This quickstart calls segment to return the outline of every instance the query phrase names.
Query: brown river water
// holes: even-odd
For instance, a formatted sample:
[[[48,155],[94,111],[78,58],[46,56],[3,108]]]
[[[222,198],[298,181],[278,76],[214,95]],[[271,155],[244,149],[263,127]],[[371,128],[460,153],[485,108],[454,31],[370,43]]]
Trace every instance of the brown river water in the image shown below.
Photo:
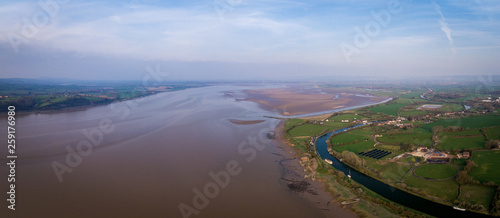
[[[4,148],[0,149],[0,159],[5,163],[0,166],[0,187],[4,192],[0,217],[183,217],[183,213],[192,217],[323,217],[323,213],[309,201],[290,191],[281,177],[282,170],[277,162],[282,158],[274,154],[277,148],[264,136],[277,125],[279,120],[264,118],[264,115],[277,115],[278,113],[263,110],[255,103],[235,100],[224,96],[223,91],[245,89],[237,86],[214,86],[159,94],[135,100],[70,111],[16,115],[16,154],[15,183],[7,182],[9,172],[7,146],[7,121],[5,116],[0,117],[0,140]],[[10,183],[15,185],[15,211],[8,209],[9,188]],[[264,120],[264,122],[248,125],[238,125],[229,121],[230,119],[249,120]],[[339,218],[346,213],[342,209],[338,209]]]

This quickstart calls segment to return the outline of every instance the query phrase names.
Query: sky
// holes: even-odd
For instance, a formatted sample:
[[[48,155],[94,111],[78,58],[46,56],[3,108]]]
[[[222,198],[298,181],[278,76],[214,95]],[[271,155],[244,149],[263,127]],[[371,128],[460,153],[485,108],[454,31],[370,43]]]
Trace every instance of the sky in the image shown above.
[[[0,78],[62,78],[96,80],[139,80],[151,73],[148,68],[166,80],[236,80],[259,79],[285,80],[289,79],[308,80],[315,78],[334,78],[338,76],[400,78],[420,76],[485,75],[500,75],[500,0],[451,0],[447,1],[377,0],[315,0],[305,1],[283,0],[206,0],[150,1],[146,0],[86,1],[67,0],[7,1],[1,0],[0,8]]]

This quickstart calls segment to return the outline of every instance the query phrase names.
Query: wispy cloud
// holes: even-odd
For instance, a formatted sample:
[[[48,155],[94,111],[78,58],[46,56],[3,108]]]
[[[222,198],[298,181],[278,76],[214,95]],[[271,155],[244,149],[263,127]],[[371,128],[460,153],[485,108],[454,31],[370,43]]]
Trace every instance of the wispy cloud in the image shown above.
[[[433,1],[434,8],[439,15],[440,15],[441,19],[438,21],[441,27],[441,29],[445,34],[448,40],[448,41],[453,53],[456,54],[456,50],[454,46],[454,41],[452,35],[452,31],[447,22],[442,12],[441,8],[438,4]]]
[[[405,9],[403,13],[391,17],[391,24],[384,28],[381,34],[359,56],[359,62],[346,67],[344,57],[337,47],[344,40],[352,43],[355,36],[364,34],[367,28],[377,28],[371,12],[387,10],[387,0],[369,1],[342,0],[338,1],[310,0],[306,3],[298,0],[272,0],[242,1],[225,12],[223,21],[213,6],[213,1],[155,1],[129,0],[121,5],[114,2],[89,0],[91,1],[69,1],[60,7],[59,13],[45,26],[39,28],[36,35],[20,46],[20,52],[15,56],[27,61],[29,56],[34,61],[37,57],[48,56],[44,53],[73,54],[78,57],[99,57],[122,60],[181,62],[209,62],[259,64],[275,64],[283,66],[289,63],[331,67],[324,72],[378,72],[385,75],[395,70],[394,65],[400,64],[400,72],[419,72],[419,66],[425,63],[430,66],[438,66],[450,57],[449,48],[454,53],[454,66],[463,66],[457,60],[467,60],[470,67],[464,69],[471,69],[487,57],[500,58],[499,13],[483,14],[488,11],[499,12],[500,2],[496,0],[482,0],[480,4],[466,0],[461,1],[425,2],[404,0],[400,1]],[[21,33],[23,26],[23,19],[32,20],[35,13],[41,10],[36,1],[0,2],[0,49],[12,47],[7,36],[10,32]],[[13,63],[4,58],[16,54],[10,49],[0,50],[0,65],[5,69],[3,63]],[[500,69],[500,62],[490,61],[488,66],[492,69]],[[360,33],[355,31],[355,27],[359,27]],[[201,66],[199,71],[206,71]],[[290,70],[281,68],[283,72]],[[16,69],[13,64],[10,69]]]

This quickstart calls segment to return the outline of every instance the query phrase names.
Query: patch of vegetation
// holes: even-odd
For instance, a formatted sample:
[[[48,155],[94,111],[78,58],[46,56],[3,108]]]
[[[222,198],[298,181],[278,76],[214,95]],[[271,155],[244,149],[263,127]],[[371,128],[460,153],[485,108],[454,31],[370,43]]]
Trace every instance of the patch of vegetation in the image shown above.
[[[418,178],[412,175],[408,175],[404,181],[407,186],[419,189],[421,193],[426,196],[435,196],[449,202],[453,202],[458,195],[458,184],[454,179],[442,181],[431,181],[423,179]]]
[[[402,133],[403,134],[392,135],[384,134],[383,137],[377,138],[378,141],[388,143],[406,143],[421,146],[430,146],[432,143],[432,133],[427,132],[423,132],[421,133],[410,133],[406,134]]]
[[[311,136],[319,134],[325,131],[326,130],[330,130],[331,128],[326,127],[322,125],[308,124],[302,124],[304,125],[297,126],[289,130],[288,133],[289,133],[291,137],[306,136]]]
[[[456,149],[480,149],[484,147],[486,141],[482,133],[478,130],[473,130],[469,131],[449,132],[438,133],[438,137],[441,142],[438,143],[439,148],[450,151]]]
[[[330,118],[327,119],[330,121],[341,122],[343,120],[349,120],[349,122],[351,122],[355,120],[361,120],[365,118],[365,117],[358,114],[359,115],[348,113],[344,114],[342,114],[330,117]]]
[[[400,181],[405,174],[412,168],[411,165],[407,164],[397,163],[390,163],[390,165],[386,168],[383,171],[381,175],[382,178],[388,179],[394,182],[399,181]]]
[[[356,153],[358,153],[366,150],[372,148],[375,143],[371,140],[367,140],[369,141],[364,141],[356,143],[343,145],[337,146],[333,146],[333,148],[332,149],[338,152],[346,151],[350,151]]]
[[[439,111],[444,112],[451,112],[460,111],[464,110],[464,108],[463,106],[459,104],[445,103],[442,107],[438,109]]]
[[[459,200],[459,201],[463,201],[468,202],[472,204],[477,204],[482,205],[486,208],[490,207],[491,201],[492,201],[495,194],[495,187],[484,186],[472,185],[461,185],[461,194]]]
[[[435,126],[441,126],[445,127],[452,126],[460,126],[464,128],[468,127],[472,129],[490,127],[496,126],[500,125],[500,115],[496,114],[492,115],[474,116],[455,119],[441,119],[435,122],[422,125],[421,127],[430,130]]]
[[[305,120],[304,119],[290,118],[292,119],[288,119],[285,125],[285,129],[287,129],[287,130],[294,126],[305,122]]]
[[[472,155],[472,160],[479,166],[470,172],[470,176],[477,180],[481,182],[489,182],[491,181],[497,184],[500,184],[500,151],[475,151]]]
[[[374,113],[382,113],[394,116],[397,116],[400,108],[406,105],[407,104],[397,103],[388,103],[390,104],[377,106],[368,109]]]
[[[500,127],[495,127],[497,128],[490,128],[484,129],[484,131],[486,135],[489,140],[500,140]]]
[[[456,168],[450,165],[446,164],[426,164],[415,169],[415,173],[419,176],[424,178],[437,179],[442,179],[449,178],[457,174],[457,172],[458,172]]]
[[[372,139],[366,134],[370,134],[370,132],[363,130],[357,129],[359,130],[353,130],[346,133],[339,134],[334,136],[335,137],[331,137],[331,144],[334,145],[339,145],[352,143],[356,143]]]

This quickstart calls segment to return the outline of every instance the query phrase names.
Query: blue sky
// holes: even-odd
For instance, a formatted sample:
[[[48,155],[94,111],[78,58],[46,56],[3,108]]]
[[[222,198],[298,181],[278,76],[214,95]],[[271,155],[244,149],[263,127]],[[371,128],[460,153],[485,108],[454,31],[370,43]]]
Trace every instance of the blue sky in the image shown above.
[[[36,1],[0,1],[0,77],[49,77],[91,79],[141,79],[146,72],[145,66],[158,66],[170,76],[165,80],[190,79],[306,79],[311,77],[360,76],[402,77],[420,75],[499,75],[500,64],[500,2],[493,0],[459,1],[358,0],[304,1],[282,0],[270,1],[220,0],[188,1],[103,1],[41,0],[47,4],[40,4]]]

